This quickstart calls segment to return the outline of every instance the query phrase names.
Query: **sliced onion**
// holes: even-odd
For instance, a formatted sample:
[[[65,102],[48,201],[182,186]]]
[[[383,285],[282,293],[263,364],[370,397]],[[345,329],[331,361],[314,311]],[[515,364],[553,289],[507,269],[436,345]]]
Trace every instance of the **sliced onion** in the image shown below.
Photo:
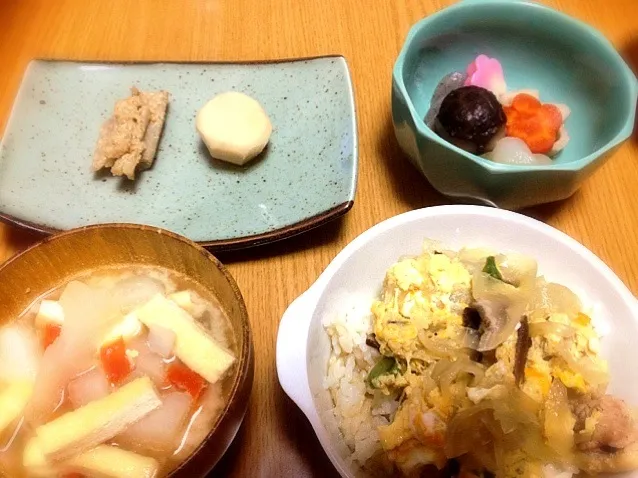
[[[567,458],[571,455],[574,443],[574,436],[573,429],[575,424],[575,420],[571,412],[566,388],[560,380],[554,380],[551,386],[545,403],[544,418],[544,433],[547,439],[548,445],[558,453],[562,457]]]
[[[509,305],[515,304],[521,302],[527,303],[532,294],[532,288],[526,283],[527,287],[516,287],[513,285],[494,278],[488,274],[481,271],[478,271],[473,274],[472,281],[472,291],[473,297],[477,300],[483,299],[503,302]]]
[[[467,359],[458,359],[445,369],[441,373],[438,378],[439,385],[443,394],[448,395],[452,384],[462,372],[473,376],[475,381],[479,381],[483,378],[485,370],[483,366],[475,362],[473,362]]]
[[[119,305],[121,313],[124,315],[147,302],[156,294],[164,294],[166,291],[163,283],[156,279],[139,275],[137,275],[118,281],[113,290],[113,295]]]
[[[173,349],[175,345],[176,337],[175,333],[173,331],[157,325],[153,325],[149,327],[148,343],[150,350],[166,358],[173,356]]]
[[[564,286],[559,284],[546,282],[543,278],[538,278],[534,292],[531,305],[533,310],[542,310],[545,314],[564,313],[570,318],[574,318],[580,311],[582,307],[580,300],[571,290]]]
[[[567,364],[572,371],[581,375],[587,383],[593,386],[606,385],[610,378],[606,372],[601,370],[594,364],[592,360],[587,357],[581,357],[579,360],[575,359],[568,348],[568,342],[561,342],[557,344],[557,353]]]
[[[187,393],[174,392],[163,396],[161,407],[147,415],[139,421],[129,427],[121,434],[115,438],[118,443],[139,453],[159,453],[166,454],[174,452],[178,447],[183,433],[186,427],[188,418],[192,405],[192,399]]]
[[[489,256],[495,256],[499,253],[493,250],[485,248],[464,248],[459,251],[458,255],[459,259],[463,264],[471,273],[475,273],[477,271],[481,271],[485,265],[486,258]]]
[[[108,380],[103,371],[100,367],[96,367],[81,375],[69,383],[67,390],[69,399],[75,408],[78,408],[96,400],[106,397],[111,391]]]
[[[216,384],[208,387],[199,400],[201,406],[192,414],[184,435],[178,448],[172,458],[178,462],[185,460],[209,434],[215,423],[225,404],[221,388]]]
[[[80,281],[71,281],[64,289],[59,301],[64,311],[65,319],[59,338],[44,352],[30,403],[25,414],[31,424],[44,423],[62,402],[64,391],[69,382],[79,374],[91,368],[94,364],[94,357],[102,339],[121,317],[117,312],[117,305],[113,296],[105,289],[90,287]]]
[[[148,341],[141,337],[136,337],[127,344],[128,351],[134,358],[134,370],[132,376],[134,378],[146,376],[150,378],[158,389],[166,388],[169,385],[166,376],[166,362],[161,356],[150,349]]]
[[[532,287],[536,278],[538,269],[536,260],[528,256],[517,253],[509,253],[506,255],[500,255],[496,256],[496,264],[503,277],[504,281],[517,287],[522,286]]]
[[[437,384],[436,382],[432,377],[431,373],[432,369],[428,369],[423,375],[423,389],[425,396],[429,395],[431,392],[437,388]]]
[[[493,436],[486,425],[490,421],[494,421],[491,402],[487,401],[483,401],[477,405],[467,408],[461,410],[453,416],[448,425],[446,436],[445,451],[446,456],[450,458],[455,458],[481,448],[489,448],[493,441]],[[489,469],[495,469],[492,465]]]
[[[550,321],[546,321],[542,322],[529,323],[529,332],[531,337],[538,336],[546,337],[550,335],[554,335],[566,338],[573,336],[575,332],[574,328],[568,325]]]
[[[468,327],[463,327],[460,337],[460,343],[462,347],[473,350],[477,350],[479,346],[480,339],[481,337],[479,331]]]
[[[440,377],[452,366],[453,362],[447,359],[442,359],[435,363],[432,368],[430,374],[433,380],[438,384],[440,383]]]
[[[16,380],[35,380],[40,363],[41,356],[40,347],[36,334],[32,329],[19,325],[11,325],[0,328],[0,382],[8,382]]]
[[[457,345],[445,340],[429,338],[424,330],[420,330],[418,333],[418,338],[420,342],[425,348],[427,352],[435,357],[444,358],[448,358],[457,356],[459,352],[459,349]]]
[[[517,387],[510,387],[505,399],[491,401],[494,409],[494,416],[498,419],[501,429],[504,433],[510,433],[516,430],[523,431],[523,433],[531,432],[534,427],[540,433],[540,425],[537,414],[539,405]]]

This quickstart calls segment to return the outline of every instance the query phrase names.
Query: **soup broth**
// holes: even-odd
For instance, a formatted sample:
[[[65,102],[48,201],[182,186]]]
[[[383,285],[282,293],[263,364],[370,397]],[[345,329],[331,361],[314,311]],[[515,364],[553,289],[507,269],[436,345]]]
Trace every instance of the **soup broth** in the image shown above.
[[[95,271],[71,281],[40,298],[16,320],[0,328],[0,475],[9,477],[150,478],[166,476],[195,451],[215,425],[228,399],[236,360],[236,343],[230,323],[214,295],[184,276],[161,268],[138,267]]]

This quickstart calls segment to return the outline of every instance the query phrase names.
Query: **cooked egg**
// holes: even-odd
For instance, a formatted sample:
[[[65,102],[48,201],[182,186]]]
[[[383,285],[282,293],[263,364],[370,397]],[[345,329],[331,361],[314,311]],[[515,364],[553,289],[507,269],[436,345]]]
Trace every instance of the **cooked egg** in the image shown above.
[[[416,260],[412,259],[406,259],[395,263],[388,272],[388,283],[396,283],[401,290],[406,291],[410,290],[410,288],[419,288],[424,282],[424,277],[418,269]]]
[[[454,289],[455,285],[460,284],[470,286],[471,276],[467,269],[456,259],[451,259],[447,256],[443,254],[434,254],[430,256],[428,272],[438,292],[451,293]]]
[[[553,375],[557,378],[568,388],[576,390],[583,393],[587,393],[588,389],[586,383],[584,379],[580,374],[565,368],[559,366],[555,366],[552,371]]]
[[[388,270],[384,284],[384,301],[377,301],[373,306],[372,310],[376,318],[374,328],[377,338],[381,343],[385,342],[394,353],[399,353],[405,357],[411,356],[418,350],[422,350],[421,344],[415,340],[420,330],[436,333],[440,338],[457,337],[462,326],[462,318],[458,311],[459,303],[453,303],[450,297],[452,293],[465,290],[469,296],[471,277],[469,273],[459,261],[442,254],[427,254],[418,258],[403,259],[395,264]]]

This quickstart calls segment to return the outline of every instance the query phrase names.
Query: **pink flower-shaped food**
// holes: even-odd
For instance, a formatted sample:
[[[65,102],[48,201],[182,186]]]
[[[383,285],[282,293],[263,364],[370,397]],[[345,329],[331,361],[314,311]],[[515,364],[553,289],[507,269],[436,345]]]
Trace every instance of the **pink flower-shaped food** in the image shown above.
[[[484,55],[480,55],[467,67],[467,79],[464,86],[478,86],[490,90],[498,97],[506,92],[506,85],[502,67],[499,61]]]

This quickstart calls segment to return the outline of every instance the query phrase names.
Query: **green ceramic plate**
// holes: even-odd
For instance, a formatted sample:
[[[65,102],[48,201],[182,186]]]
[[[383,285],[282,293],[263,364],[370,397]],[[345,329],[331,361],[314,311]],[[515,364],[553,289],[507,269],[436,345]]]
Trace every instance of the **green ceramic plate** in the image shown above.
[[[33,60],[27,68],[0,146],[0,219],[41,232],[50,233],[96,223],[139,223],[165,228],[217,250],[253,246],[298,234],[348,212],[354,201],[357,171],[357,141],[353,90],[345,58],[336,56],[266,63],[147,63],[107,64]],[[92,155],[102,122],[111,114],[116,100],[128,96],[131,85],[143,90],[166,89],[171,95],[166,124],[153,169],[141,173],[135,182],[91,172]],[[235,89],[257,98],[270,116],[274,130],[265,153],[242,168],[211,159],[196,131],[194,121],[197,110],[216,93]]]

